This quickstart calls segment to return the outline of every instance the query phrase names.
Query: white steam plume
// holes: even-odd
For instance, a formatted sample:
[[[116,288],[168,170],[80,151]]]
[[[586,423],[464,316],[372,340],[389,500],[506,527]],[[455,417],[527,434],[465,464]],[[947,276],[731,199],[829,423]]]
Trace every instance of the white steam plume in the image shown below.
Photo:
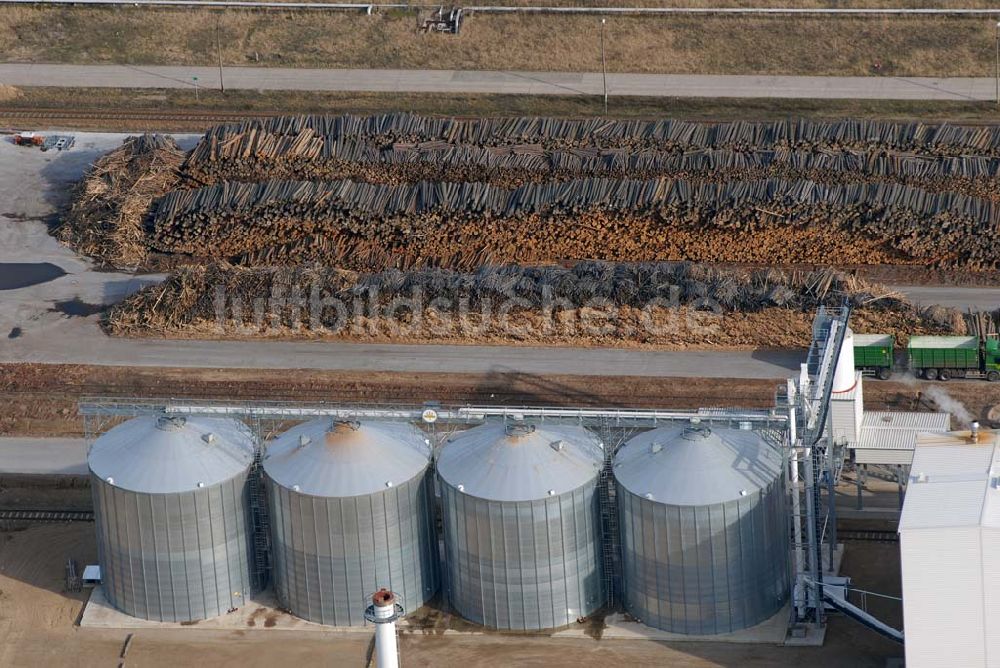
[[[923,396],[931,400],[943,411],[951,413],[954,418],[959,422],[960,426],[968,426],[974,419],[970,412],[963,403],[950,396],[941,386],[932,385],[925,388],[923,392]]]

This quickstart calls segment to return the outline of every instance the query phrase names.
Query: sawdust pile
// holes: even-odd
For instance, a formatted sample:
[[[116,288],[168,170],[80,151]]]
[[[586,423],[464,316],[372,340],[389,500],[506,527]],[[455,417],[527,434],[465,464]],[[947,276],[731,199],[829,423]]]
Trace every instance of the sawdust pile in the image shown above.
[[[94,258],[103,264],[117,268],[136,268],[145,261],[148,251],[145,223],[153,201],[175,187],[179,179],[179,169],[186,156],[171,136],[147,134],[127,138],[120,147],[100,158],[75,188],[71,206],[56,234],[63,241],[81,253]]]
[[[4,102],[14,100],[23,97],[23,91],[17,87],[7,84],[0,84],[0,102]]]
[[[250,269],[228,265],[188,266],[176,270],[163,284],[143,289],[115,307],[106,315],[105,328],[113,335],[209,338],[329,338],[366,341],[604,345],[668,348],[803,347],[809,343],[815,307],[841,304],[847,299],[856,307],[858,330],[893,333],[905,341],[906,334],[951,332],[949,324],[932,321],[895,292],[838,271],[785,272],[773,269],[750,271],[728,270],[687,263],[616,263],[584,262],[571,267],[488,267],[471,273],[432,269],[364,274],[320,267]]]

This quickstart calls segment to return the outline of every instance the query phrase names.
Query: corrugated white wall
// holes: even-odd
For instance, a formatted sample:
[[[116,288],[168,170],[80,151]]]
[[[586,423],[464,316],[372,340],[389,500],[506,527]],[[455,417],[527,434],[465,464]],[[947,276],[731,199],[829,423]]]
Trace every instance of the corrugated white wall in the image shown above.
[[[906,449],[858,448],[854,450],[855,454],[855,462],[859,464],[878,464],[899,465],[910,466],[913,456],[913,449]]]
[[[835,442],[845,442],[851,445],[857,444],[861,423],[860,402],[855,399],[840,399],[832,398],[830,402],[829,411],[830,432]]]
[[[997,581],[997,576],[1000,572],[1000,528],[984,527],[981,529],[983,562],[984,600],[985,636],[986,665],[991,668],[1000,667],[1000,585]]]
[[[863,392],[863,377],[859,370],[856,375],[856,385],[854,407],[854,440],[855,444],[860,439],[862,426],[864,419]]]
[[[986,666],[984,615],[983,565],[979,526],[938,529],[912,529],[902,532],[900,542],[904,609],[905,655],[907,668],[973,668]]]

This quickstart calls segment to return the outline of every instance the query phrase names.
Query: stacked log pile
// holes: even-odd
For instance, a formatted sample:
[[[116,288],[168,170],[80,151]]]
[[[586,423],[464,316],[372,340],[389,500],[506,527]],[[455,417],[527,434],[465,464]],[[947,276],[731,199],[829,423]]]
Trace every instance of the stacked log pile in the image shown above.
[[[950,157],[863,151],[859,152],[790,149],[746,150],[695,148],[683,152],[591,147],[549,151],[539,145],[499,146],[454,145],[441,143],[380,145],[372,142],[341,137],[335,139],[320,137],[309,127],[292,136],[277,135],[255,130],[220,139],[212,131],[193,150],[184,167],[188,183],[203,186],[225,181],[308,180],[328,181],[346,179],[391,184],[425,181],[463,181],[484,182],[507,188],[545,181],[561,181],[590,177],[647,179],[661,177],[699,181],[756,180],[770,178],[810,180],[828,185],[875,181],[898,182],[937,192],[951,191],[976,197],[1000,198],[996,180],[1000,174],[1000,158],[977,156]]]
[[[171,137],[151,133],[127,138],[122,146],[99,159],[75,188],[72,203],[56,233],[60,239],[80,252],[115,268],[135,268],[144,262],[148,249],[144,225],[153,200],[165,194],[178,184],[180,167],[186,157]]]
[[[1000,336],[1000,309],[984,311],[970,308],[964,315],[964,318],[968,334],[977,336],[983,339],[988,338],[995,338]]]
[[[752,327],[769,319],[786,324],[801,320],[800,345],[808,344],[808,320],[817,305],[841,305],[846,298],[854,302],[859,320],[878,331],[945,332],[948,328],[928,322],[898,293],[830,269],[802,272],[725,270],[686,263],[582,263],[569,267],[485,267],[471,273],[437,269],[360,274],[319,267],[262,268],[256,269],[219,265],[182,267],[162,284],[146,288],[111,309],[104,324],[112,334],[136,336],[164,335],[285,336],[294,331],[303,336],[351,335],[358,329],[383,331],[387,337],[422,337],[443,323],[465,318],[468,331],[452,330],[451,335],[543,342],[541,323],[548,322],[565,341],[593,336],[584,328],[558,329],[594,310],[603,312],[609,325],[601,336],[625,342],[631,338],[654,344],[704,344],[706,330],[690,326],[699,313],[708,318],[693,323],[742,331],[718,332],[722,346],[731,332],[733,340],[768,345],[768,331],[754,332]],[[672,316],[684,321],[665,328],[643,330],[636,323],[666,324]],[[759,316],[741,320],[747,313]]]
[[[869,121],[695,123],[671,120],[647,121],[571,120],[544,118],[459,119],[392,114],[375,116],[308,116],[278,117],[219,126],[209,131],[184,161],[172,140],[154,136],[135,138],[101,160],[77,190],[76,200],[59,235],[82,251],[114,266],[173,266],[180,260],[221,260],[253,266],[315,261],[352,270],[409,269],[430,266],[469,270],[488,265],[599,260],[683,260],[749,263],[904,264],[979,271],[1000,268],[1000,247],[994,248],[1000,199],[1000,129]]]
[[[581,120],[536,117],[463,119],[399,113],[367,116],[290,116],[259,119],[217,126],[206,135],[204,146],[191,156],[200,162],[228,143],[274,141],[267,135],[282,138],[291,143],[306,142],[308,137],[320,137],[326,144],[347,137],[384,145],[399,143],[435,143],[441,145],[508,146],[535,144],[547,149],[598,148],[646,149],[682,151],[693,148],[728,148],[736,150],[785,148],[907,151],[931,155],[981,155],[1000,156],[1000,127],[964,127],[945,124],[906,123],[850,119],[828,122],[782,120],[765,122],[702,123],[665,119],[651,121]]]
[[[782,237],[786,262],[920,263],[928,266],[991,269],[1000,266],[1000,250],[986,231],[996,229],[999,208],[991,201],[948,193],[932,193],[899,184],[825,186],[807,181],[772,180],[693,184],[685,181],[586,179],[528,185],[509,190],[478,183],[422,183],[391,186],[343,181],[325,183],[284,181],[245,184],[228,182],[200,189],[172,192],[157,203],[150,242],[158,250],[262,265],[314,260],[357,270],[428,265],[467,269],[487,264],[588,259],[688,259],[676,239],[695,242],[698,235],[721,242],[726,236],[743,238],[742,246],[719,249],[718,261],[757,262],[775,258],[738,256],[740,251],[768,248],[755,238],[785,228],[833,234],[842,258],[816,257],[816,247],[788,243],[789,237]]]

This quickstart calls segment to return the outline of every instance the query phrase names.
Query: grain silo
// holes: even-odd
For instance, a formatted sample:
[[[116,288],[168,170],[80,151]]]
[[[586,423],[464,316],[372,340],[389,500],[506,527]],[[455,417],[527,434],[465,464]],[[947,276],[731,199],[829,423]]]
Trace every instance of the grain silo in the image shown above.
[[[263,465],[267,487],[272,537],[272,577],[279,602],[297,616],[319,623],[340,626],[364,625],[364,613],[373,593],[386,587],[400,596],[405,613],[417,609],[436,593],[439,581],[439,553],[433,525],[432,478],[429,474],[431,447],[422,432],[410,424],[383,422],[344,422],[323,418],[300,424],[280,436],[268,448]]]
[[[248,490],[247,480],[254,453],[254,435],[240,422],[228,419],[143,416],[121,423],[96,439],[87,454],[94,500],[100,566],[105,596],[114,607],[132,616],[159,621],[192,621],[213,617],[243,605],[251,587],[250,572],[252,549],[247,526]]]
[[[456,611],[470,621],[497,629],[524,630],[561,627],[593,612],[604,604],[598,482],[603,462],[603,448],[595,436],[580,427],[514,424],[484,424],[456,435],[442,448],[437,464],[442,497],[448,597]]]
[[[682,427],[663,427],[646,432],[628,441],[615,457],[614,469],[620,517],[625,610],[649,626],[677,633],[702,635],[724,633],[756,625],[778,612],[788,599],[788,517],[785,511],[783,466],[780,451],[766,443],[759,434],[748,429],[711,428],[697,423]]]

